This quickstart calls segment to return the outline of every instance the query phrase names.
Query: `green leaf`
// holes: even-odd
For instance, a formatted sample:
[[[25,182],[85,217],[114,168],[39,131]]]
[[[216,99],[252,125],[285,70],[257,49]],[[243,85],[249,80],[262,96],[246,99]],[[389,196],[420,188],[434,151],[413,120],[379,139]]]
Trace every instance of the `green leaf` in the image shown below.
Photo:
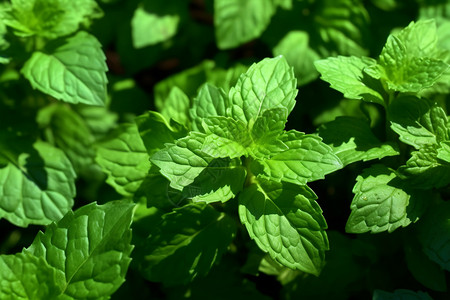
[[[95,139],[86,123],[78,113],[66,105],[54,104],[41,109],[38,113],[37,122],[45,134],[48,141],[64,151],[64,152],[70,160],[77,174],[83,173],[89,169],[94,162],[95,154],[95,150],[93,146]]]
[[[226,111],[229,106],[226,94],[221,88],[218,88],[206,82],[200,89],[197,97],[194,98],[192,106],[190,110],[190,115],[193,122],[192,124],[193,130],[204,132],[202,123],[202,119],[209,117],[218,116],[226,116]]]
[[[235,197],[243,189],[246,178],[246,169],[235,162],[222,159],[218,159],[211,162],[203,172],[199,174],[191,184],[183,188],[182,194],[188,198],[195,202],[204,202],[208,203],[217,202],[225,202]]]
[[[130,255],[132,250],[130,225],[132,220],[132,213],[134,204],[123,201],[115,201],[103,205],[91,204],[83,206],[74,212],[70,212],[56,224],[52,224],[46,229],[45,233],[39,232],[31,246],[23,251],[45,259],[49,265],[56,269],[58,279],[61,283],[61,288],[63,296],[79,299],[107,299],[124,282],[124,278],[131,260]]]
[[[229,97],[232,101],[231,116],[235,119],[248,123],[260,116],[266,110],[277,108],[286,108],[289,115],[295,104],[295,98],[297,94],[296,81],[293,70],[282,56],[274,58],[267,58],[251,66],[246,73],[241,75],[235,87],[230,90]]]
[[[172,122],[167,121],[165,117],[161,114],[157,112],[150,111],[134,119],[137,125],[142,139],[149,155],[151,155],[160,150],[164,148],[166,143],[172,143],[179,138],[184,137],[187,133],[185,128],[176,122],[172,121]]]
[[[398,134],[401,141],[418,149],[426,145],[435,145],[439,142],[450,139],[450,128],[448,119],[446,113],[438,104],[430,102],[424,99],[419,99],[412,96],[407,96],[396,99],[392,103],[388,108],[388,112],[391,122],[391,128]]]
[[[431,87],[450,66],[442,60],[434,58],[437,39],[435,21],[429,20],[427,21],[410,22],[410,25],[395,35],[390,35],[380,55],[379,68],[379,73],[382,78],[385,78],[389,89],[402,92],[411,92],[416,93],[424,89]]]
[[[245,1],[237,0],[214,0],[214,23],[215,27],[217,44],[220,49],[227,49],[234,48],[242,44],[260,36],[269,24],[272,16],[275,12],[275,6],[272,0],[249,0]]]
[[[373,298],[371,299],[376,300],[433,300],[428,294],[420,291],[419,292],[415,292],[410,290],[402,289],[398,289],[400,290],[396,290],[392,293],[387,292],[380,290],[374,290]]]
[[[106,88],[107,80],[106,75],[107,67],[105,61],[105,56],[101,49],[101,45],[95,37],[85,32],[79,32],[74,36],[67,38],[66,43],[55,43],[48,53],[40,52],[34,52],[30,59],[27,60],[21,71],[30,82],[33,87],[59,100],[71,103],[80,103],[103,106],[106,98]]]
[[[165,148],[155,153],[151,158],[151,162],[160,168],[160,172],[171,181],[171,186],[176,189],[181,190],[185,187],[193,183],[196,177],[197,177],[208,168],[209,164],[215,159],[201,150],[204,144],[204,135],[196,132],[192,132],[189,136],[182,138],[171,144],[166,144]],[[226,167],[219,163],[219,167],[211,166],[208,171],[219,171]]]
[[[10,9],[6,13],[4,23],[14,29],[14,33],[19,36],[26,36],[37,35],[52,39],[71,34],[77,31],[80,25],[87,22],[92,18],[97,18],[103,16],[95,0],[80,0],[76,1],[54,0],[12,0]]]
[[[325,251],[329,249],[328,241],[325,231],[327,226],[321,210],[315,201],[316,195],[306,186],[298,186],[287,183],[278,183],[271,181],[259,180],[245,189],[239,196],[239,214],[241,221],[246,227],[250,236],[264,252],[268,253],[273,259],[290,268],[300,270],[318,276],[324,264]]]
[[[446,202],[443,202],[430,209],[418,225],[419,227],[419,240],[422,244],[423,250],[428,257],[442,268],[450,272],[450,203]]]
[[[374,59],[367,57],[361,57],[361,58],[353,56],[349,57],[339,56],[337,57],[330,57],[326,59],[315,61],[315,65],[317,69],[321,74],[321,79],[330,83],[331,87],[343,93],[345,98],[354,99],[361,99],[368,102],[372,102],[384,105],[384,99],[382,93],[382,87],[376,86],[373,79],[364,72],[364,68],[377,64]]]
[[[251,142],[250,136],[248,133],[246,125],[241,121],[226,117],[217,116],[215,117],[208,117],[203,120],[203,127],[206,134],[201,150],[215,158],[225,157],[236,158],[247,154],[247,148]]]
[[[253,157],[270,157],[280,152],[287,150],[289,147],[282,142],[279,137],[283,134],[283,130],[287,121],[287,110],[284,108],[275,108],[264,111],[262,115],[258,117],[252,127],[250,132],[252,144],[249,150]]]
[[[179,15],[160,15],[151,11],[147,11],[143,6],[139,6],[135,11],[131,20],[132,34],[132,40],[134,48],[141,48],[159,43],[167,40],[173,37],[177,32],[180,19]]]
[[[285,133],[283,142],[289,149],[275,155],[268,159],[259,159],[254,163],[262,167],[258,171],[258,176],[271,180],[290,182],[296,184],[302,184],[324,178],[325,175],[342,168],[342,163],[329,146],[322,142],[320,137],[312,135],[306,135],[302,133],[294,131],[290,131]]]
[[[170,181],[160,173],[157,167],[153,166],[148,174],[136,192],[134,198],[137,199],[141,199],[144,197],[147,207],[155,207],[162,210],[167,211],[171,211],[173,208],[182,206],[182,205],[186,204],[187,196],[183,195],[182,191],[176,190],[170,186]]]
[[[136,124],[122,124],[115,132],[110,139],[98,145],[96,161],[107,175],[106,181],[120,194],[124,196],[132,196],[138,189],[146,177],[150,168],[150,163],[148,154],[137,128]]]
[[[188,113],[190,105],[190,100],[182,90],[175,86],[171,90],[167,98],[166,99],[165,104],[161,112],[164,117],[169,120],[173,120],[180,124],[184,125],[185,127],[189,128],[189,115]]]
[[[160,168],[160,173],[170,180],[170,186],[178,190],[183,191],[183,195],[196,201],[213,202],[220,201],[224,202],[232,198],[242,189],[245,180],[246,170],[240,166],[240,160],[231,160],[228,158],[215,158],[202,151],[206,142],[205,135],[200,133],[192,132],[189,136],[179,139],[173,144],[167,144],[165,148],[154,154],[150,161]]]
[[[43,258],[34,256],[25,252],[26,253],[18,253],[14,255],[0,255],[0,279],[1,283],[0,290],[0,298],[5,300],[54,299],[61,293],[60,287],[57,282],[56,270],[48,265]]]
[[[188,98],[192,98],[197,95],[197,91],[200,86],[204,84],[207,80],[208,72],[214,69],[215,65],[215,61],[205,60],[200,64],[169,77],[159,82],[155,86],[154,90],[155,102],[156,108],[160,111],[164,108],[166,100],[170,92],[175,85],[182,90],[188,97]]]
[[[308,32],[302,31],[290,31],[273,49],[274,56],[284,55],[289,65],[293,66],[298,85],[304,85],[316,79],[318,75],[313,63],[320,58],[319,54],[309,46],[309,37]]]
[[[344,117],[338,117],[333,121],[322,125],[318,130],[318,134],[323,138],[323,142],[332,147],[334,153],[341,161],[344,166],[357,161],[366,161],[374,159],[380,159],[387,156],[394,156],[399,154],[398,148],[395,144],[384,143],[380,142],[376,136],[374,135],[367,122],[362,119],[354,117]]]
[[[321,42],[320,51],[324,57],[335,56],[338,54],[345,55],[356,55],[358,56],[367,55],[367,51],[364,46],[368,32],[370,20],[369,15],[364,5],[361,1],[345,0],[320,0],[312,3],[308,9],[315,12],[311,19],[305,18],[303,24],[309,27],[309,22],[313,22],[313,28],[308,30],[316,31],[317,37]]]
[[[446,186],[450,183],[450,164],[437,158],[438,153],[435,146],[424,146],[417,151],[412,152],[411,157],[407,162],[405,166],[400,167],[399,171],[401,175],[406,176],[410,185],[418,188],[425,189],[438,188]]]
[[[138,251],[137,256],[140,257],[138,267],[142,273],[148,280],[162,282],[167,285],[185,284],[197,277],[206,275],[226,251],[236,232],[235,222],[225,214],[217,211],[207,204],[192,204],[176,209],[170,213],[164,215],[162,223],[153,230],[145,243]]]
[[[76,175],[70,162],[61,150],[53,147],[46,143],[38,141],[34,144],[32,149],[22,149],[16,161],[9,158],[9,163],[0,169],[0,184],[3,188],[0,191],[0,218],[5,218],[15,225],[25,227],[31,224],[35,224],[46,225],[54,221],[61,219],[66,212],[73,206],[73,198],[75,195],[75,179]]]
[[[420,193],[408,191],[402,188],[394,171],[382,165],[374,165],[366,170],[356,178],[357,182],[353,189],[354,197],[350,206],[352,211],[346,225],[346,231],[350,233],[362,233],[366,232],[377,233],[385,231],[391,232],[400,227],[405,227],[416,221],[423,212],[425,196]]]
[[[450,163],[450,141],[440,142],[440,148],[437,149],[437,156],[436,156],[438,159],[446,161],[448,163]]]

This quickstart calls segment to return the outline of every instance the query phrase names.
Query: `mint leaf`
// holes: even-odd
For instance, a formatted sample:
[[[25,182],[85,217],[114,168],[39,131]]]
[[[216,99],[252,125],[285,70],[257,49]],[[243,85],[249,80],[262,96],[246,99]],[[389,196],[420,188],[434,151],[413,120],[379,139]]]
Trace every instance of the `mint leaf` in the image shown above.
[[[419,291],[420,292],[415,292],[410,290],[402,289],[398,289],[400,290],[396,290],[392,293],[387,292],[380,290],[374,290],[373,298],[371,299],[376,300],[432,300],[432,298],[426,293]]]
[[[189,126],[189,117],[188,113],[190,105],[190,100],[182,90],[175,86],[171,90],[167,98],[166,99],[165,104],[161,112],[161,113],[166,119],[171,120],[171,119],[183,125],[188,128]]]
[[[225,214],[217,211],[207,204],[192,204],[176,209],[170,213],[164,215],[162,223],[153,230],[141,248],[137,248],[139,260],[137,267],[148,280],[162,282],[168,285],[185,284],[200,276],[205,276],[226,251],[236,232],[235,222]]]
[[[30,59],[27,60],[21,71],[30,82],[33,87],[59,100],[71,103],[80,103],[103,106],[106,98],[106,88],[107,80],[106,75],[107,67],[105,61],[105,56],[101,49],[101,45],[95,37],[85,32],[80,32],[73,36],[68,38],[64,44],[56,43],[49,48],[48,52],[34,52]]]
[[[13,28],[16,35],[23,36],[37,35],[52,39],[71,34],[78,30],[79,26],[83,23],[87,22],[91,18],[100,17],[102,14],[95,0],[66,1],[64,0],[41,0],[17,1],[11,1],[10,10],[6,11],[4,23]]]
[[[450,272],[450,218],[450,206],[448,202],[443,202],[430,209],[418,225],[419,227],[419,240],[422,244],[423,250],[428,257],[442,268]]]
[[[253,157],[269,157],[288,149],[288,146],[284,144],[279,137],[280,137],[287,121],[287,110],[284,108],[275,108],[264,111],[262,115],[258,117],[252,127],[250,132],[252,143],[249,150]]]
[[[373,81],[364,71],[365,68],[377,64],[374,59],[367,57],[348,57],[338,56],[316,61],[314,63],[317,69],[321,74],[321,79],[330,83],[331,87],[343,93],[345,98],[354,99],[361,99],[365,101],[372,102],[384,105],[384,99],[382,93],[382,87],[377,87]]]
[[[152,166],[152,167],[137,191],[134,196],[134,199],[144,199],[147,207],[155,207],[162,210],[167,211],[171,211],[175,207],[179,207],[185,204],[188,197],[182,194],[182,192],[171,187],[170,185],[170,181],[160,173],[156,166]]]
[[[431,87],[450,66],[442,60],[434,58],[437,38],[436,31],[436,26],[433,20],[412,22],[411,21],[410,25],[395,35],[390,35],[380,55],[379,68],[380,76],[386,79],[388,88],[395,91],[406,92],[419,92],[424,89]]]
[[[138,189],[144,180],[150,168],[150,164],[148,154],[139,134],[136,124],[123,124],[112,134],[112,138],[98,145],[96,161],[107,175],[106,181],[120,194],[124,196],[132,196]]]
[[[387,156],[394,156],[399,154],[396,144],[382,143],[372,132],[367,122],[362,119],[353,117],[337,117],[334,121],[324,124],[318,129],[318,134],[323,138],[323,142],[327,144],[333,149],[333,153],[339,158],[344,166],[357,161],[366,161],[374,159],[380,159]]]
[[[394,171],[382,165],[374,165],[366,170],[356,178],[357,182],[352,190],[355,195],[350,206],[352,211],[346,225],[346,231],[350,233],[362,233],[366,232],[377,233],[385,231],[391,232],[400,227],[405,227],[416,221],[423,211],[423,207],[422,203],[424,195],[417,192],[412,192],[403,190]]]
[[[132,40],[134,48],[141,48],[159,43],[167,40],[174,36],[177,32],[180,19],[179,15],[161,15],[152,11],[148,11],[145,7],[141,5],[135,11],[131,20],[132,34]]]
[[[317,78],[318,74],[314,66],[314,62],[321,58],[317,52],[310,48],[308,32],[302,31],[291,31],[285,35],[281,41],[273,48],[273,52],[274,56],[284,55],[289,65],[293,66],[298,85],[304,85],[312,81]]]
[[[165,148],[155,153],[151,158],[151,162],[153,163],[161,169],[160,171],[165,177],[169,179],[173,188],[180,190],[189,185],[192,184],[199,175],[205,172],[220,172],[230,166],[226,163],[223,163],[223,160],[212,157],[201,150],[205,142],[205,136],[199,133],[191,132],[189,136],[182,138],[171,144],[167,144]]]
[[[436,157],[441,160],[445,161],[448,163],[450,163],[450,141],[446,141],[441,143],[440,144],[440,148],[437,149],[437,155]]]
[[[61,292],[65,297],[86,298],[106,299],[122,284],[131,259],[130,254],[133,248],[131,244],[131,232],[130,227],[134,205],[123,201],[114,201],[101,206],[94,203],[84,206],[74,212],[70,212],[57,223],[51,224],[44,233],[40,232],[30,247],[23,251],[45,259],[49,265],[56,269],[57,277],[61,282]]]
[[[236,47],[257,37],[259,37],[269,24],[272,16],[275,12],[275,6],[272,0],[249,0],[245,1],[235,0],[214,0],[214,22],[216,33],[216,38],[219,49],[228,49]]]
[[[400,135],[400,140],[405,143],[410,145],[418,149],[425,145],[435,145],[439,142],[450,139],[450,130],[448,118],[444,110],[439,105],[430,102],[424,99],[419,99],[412,96],[397,98],[389,107],[388,111],[391,121],[391,128]]]
[[[15,225],[25,227],[31,224],[35,224],[46,225],[54,221],[61,219],[66,212],[73,206],[73,198],[75,195],[75,179],[76,175],[70,162],[61,150],[53,147],[46,143],[38,141],[34,144],[32,149],[22,149],[16,161],[8,157],[9,163],[0,169],[0,184],[3,188],[0,191],[0,218],[5,218]]]
[[[183,188],[182,195],[188,198],[195,202],[204,202],[208,203],[217,202],[225,202],[235,197],[243,188],[246,178],[246,169],[235,162],[222,159],[218,159],[210,162],[205,171],[199,174],[191,184]]]
[[[400,174],[406,176],[411,186],[415,186],[417,188],[427,189],[444,187],[450,183],[450,163],[438,159],[437,155],[438,155],[437,147],[427,145],[411,153],[411,158],[407,161],[406,165],[399,168]]]
[[[0,298],[5,300],[54,299],[60,294],[60,288],[57,282],[56,270],[48,265],[43,258],[34,256],[25,252],[26,253],[18,253],[14,255],[0,255],[0,280],[2,283],[0,289]]]
[[[232,102],[231,112],[231,116],[235,119],[248,123],[252,120],[254,120],[266,110],[276,108],[286,108],[289,115],[295,104],[295,98],[297,94],[296,81],[293,71],[282,56],[274,58],[267,58],[251,66],[245,74],[242,74],[235,86],[229,91],[229,97]]]
[[[290,182],[296,184],[302,184],[324,178],[325,175],[342,168],[342,163],[329,146],[322,142],[321,138],[317,136],[309,135],[294,131],[288,131],[282,140],[289,149],[275,155],[268,159],[259,159],[254,163],[262,167],[257,175],[269,180]]]
[[[239,195],[239,214],[241,221],[246,227],[250,236],[264,252],[268,253],[274,259],[285,266],[318,276],[324,264],[325,251],[329,248],[325,230],[327,226],[321,210],[315,201],[316,195],[306,186],[298,186],[287,183],[278,183],[259,179],[257,183],[250,185]]]
[[[223,90],[207,83],[200,88],[197,98],[196,96],[193,101],[192,107],[189,112],[192,120],[193,120],[192,126],[194,130],[203,132],[204,131],[202,123],[202,119],[209,117],[216,116],[226,116],[226,111],[229,106],[227,96]]]
[[[87,173],[89,169],[93,165],[95,156],[95,150],[93,146],[95,139],[86,123],[78,113],[66,105],[55,104],[45,107],[38,112],[37,121],[40,127],[44,130],[47,140],[64,151],[70,160],[77,174]]]
[[[169,122],[163,115],[157,112],[150,111],[140,116],[136,117],[135,121],[137,125],[143,142],[146,148],[149,155],[153,154],[159,150],[164,148],[166,143],[172,143],[179,138],[183,137],[187,134],[187,130],[181,125],[173,121]]]
[[[203,127],[206,134],[201,150],[215,158],[224,157],[236,158],[247,154],[247,148],[251,142],[250,136],[248,133],[246,125],[241,121],[237,121],[231,118],[219,116],[214,117],[210,117],[203,119]]]
[[[309,22],[313,22],[314,29],[321,42],[320,49],[326,56],[333,56],[337,54],[350,55],[367,55],[367,51],[364,46],[365,36],[369,34],[368,29],[370,21],[369,15],[363,3],[350,0],[323,0],[310,4],[308,9],[314,12],[313,19],[305,19],[303,26],[312,26]]]

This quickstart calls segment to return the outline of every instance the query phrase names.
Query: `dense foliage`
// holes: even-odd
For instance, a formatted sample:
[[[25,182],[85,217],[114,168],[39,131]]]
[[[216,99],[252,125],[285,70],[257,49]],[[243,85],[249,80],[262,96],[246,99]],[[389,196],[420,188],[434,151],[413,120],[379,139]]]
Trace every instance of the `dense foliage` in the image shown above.
[[[448,299],[450,260],[450,125],[447,109],[450,101],[450,1],[438,0],[190,0],[13,0],[0,2],[0,270],[0,299],[123,299],[131,296],[143,299]]]

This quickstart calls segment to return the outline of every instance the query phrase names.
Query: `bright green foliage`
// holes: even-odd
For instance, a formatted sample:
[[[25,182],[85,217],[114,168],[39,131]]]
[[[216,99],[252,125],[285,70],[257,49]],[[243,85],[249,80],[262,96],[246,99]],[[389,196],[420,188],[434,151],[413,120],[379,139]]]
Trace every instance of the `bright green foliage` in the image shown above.
[[[101,166],[103,171],[108,175],[107,182],[116,189],[117,192],[124,196],[132,196],[138,190],[148,173],[150,166],[146,149],[140,137],[136,124],[122,124],[116,131],[109,140],[102,143],[98,146],[96,161]]]
[[[352,212],[349,217],[346,227],[346,232],[357,233],[363,233],[368,231],[375,233],[386,231],[391,232],[401,226],[405,227],[411,223],[417,221],[417,219],[423,211],[424,205],[420,202],[425,201],[422,194],[415,192],[408,192],[403,189],[396,180],[396,176],[393,171],[381,165],[375,165],[358,176],[356,185],[354,187],[353,192],[355,195],[351,205]]]
[[[227,97],[225,92],[221,89],[207,83],[201,87],[199,91],[198,96],[194,98],[192,106],[190,110],[190,116],[193,121],[192,126],[193,129],[199,131],[204,131],[202,123],[203,118],[207,117],[220,116],[226,116],[226,110],[229,105],[227,102]]]
[[[240,120],[247,124],[253,122],[266,110],[273,108],[286,108],[289,115],[295,104],[295,98],[297,94],[296,81],[292,69],[283,57],[276,57],[276,58],[264,60],[258,64],[253,64],[243,76],[242,74],[235,86],[229,91],[229,97],[232,102],[230,115],[234,118]]]
[[[273,52],[275,56],[281,55],[285,56],[288,63],[294,67],[294,72],[298,80],[298,85],[303,85],[315,79],[318,75],[313,63],[321,57],[315,51],[309,47],[309,37],[307,32],[301,31],[291,31],[274,47]]]
[[[366,161],[374,159],[380,159],[387,156],[394,156],[399,154],[398,150],[395,144],[389,143],[381,143],[372,132],[368,123],[361,119],[353,117],[338,117],[333,121],[322,125],[318,130],[318,134],[322,137],[324,142],[332,147],[334,153],[341,161],[344,166],[357,161]]]
[[[44,233],[40,232],[30,247],[23,252],[27,255],[32,254],[36,257],[43,258],[56,273],[56,277],[62,299],[107,299],[123,282],[130,260],[130,254],[133,248],[131,244],[131,232],[130,227],[134,205],[126,202],[116,201],[100,206],[94,203],[82,207],[74,213],[70,212],[62,219],[58,223],[50,225]]]
[[[249,68],[229,91],[229,97],[221,90],[209,85],[203,85],[190,110],[191,124],[201,132],[191,131],[187,136],[168,143],[165,147],[152,155],[151,161],[170,182],[170,186],[195,202],[224,202],[237,196],[240,200],[240,219],[246,226],[251,238],[255,239],[260,248],[285,266],[318,275],[323,264],[324,254],[328,247],[325,231],[326,225],[314,195],[304,184],[322,178],[326,175],[342,167],[340,160],[318,136],[310,135],[295,131],[284,132],[288,114],[293,110],[297,93],[294,74],[282,56],[271,59],[265,59]],[[286,227],[272,240],[267,240],[267,236],[272,236],[280,224]],[[288,204],[296,203],[298,211],[291,213]],[[271,225],[264,226],[265,219],[273,221]]]
[[[36,35],[51,39],[72,34],[79,28],[79,26],[93,18],[101,16],[97,3],[93,0],[79,0],[75,1],[63,0],[12,0],[5,13],[5,24],[13,28],[16,35],[21,36],[27,36]]]
[[[175,86],[171,90],[168,96],[165,101],[165,105],[161,111],[161,113],[165,118],[169,120],[173,120],[187,127],[189,126],[189,120],[187,114],[190,106],[190,102],[188,97],[186,96],[182,90]]]
[[[0,184],[3,188],[0,191],[0,217],[8,219],[12,223],[24,227],[30,224],[38,224],[45,225],[58,220],[73,206],[73,198],[75,195],[75,173],[69,160],[61,150],[43,142],[35,142],[32,148],[25,148],[17,149],[17,159],[12,158],[9,153],[0,153],[0,157],[5,158],[7,162],[6,166],[0,169]]]
[[[306,186],[299,187],[288,183],[277,183],[260,179],[257,183],[251,185],[239,196],[239,215],[242,223],[246,226],[251,238],[255,240],[259,247],[280,263],[294,269],[298,269],[311,274],[319,275],[324,262],[325,250],[328,250],[328,241],[325,233],[326,223],[321,210],[315,201],[316,195]]]
[[[381,83],[387,93],[392,93],[392,91],[417,93],[431,87],[449,69],[450,65],[444,61],[444,57],[437,49],[436,25],[433,20],[413,22],[399,33],[390,35],[381,53],[377,62],[369,58],[344,57],[332,58],[317,62],[316,65],[324,80],[330,82],[332,87],[340,91],[347,97],[354,99],[362,99],[366,101],[382,104],[386,102],[383,98],[383,92],[380,88]],[[346,77],[337,76],[341,73]]]
[[[165,15],[161,16],[151,11],[147,11],[143,6],[139,6],[135,12],[131,22],[132,26],[132,30],[133,46],[136,48],[141,48],[162,42],[174,36],[177,31],[180,19],[178,15]]]
[[[186,133],[186,129],[181,126],[181,125],[174,121],[167,121],[165,117],[159,113],[150,111],[136,118],[135,121],[138,127],[140,135],[149,155],[151,155],[155,152],[163,148],[165,143],[170,143],[178,138],[183,137]]]
[[[105,61],[105,56],[101,50],[101,46],[97,39],[85,32],[79,32],[78,34],[67,39],[67,42],[63,44],[57,43],[51,44],[45,52],[36,51],[25,64],[21,71],[26,78],[30,81],[33,87],[57,99],[71,103],[82,103],[92,105],[103,105],[106,97],[106,89],[107,79],[105,73],[107,69]]]
[[[44,259],[25,252],[26,253],[18,253],[14,255],[0,255],[0,280],[2,283],[0,287],[0,298],[7,300],[17,300],[21,299],[26,300],[33,299],[37,300],[42,299],[55,299],[61,292],[61,288],[57,283],[57,277],[56,270],[48,265]]]
[[[273,156],[269,159],[258,160],[256,164],[261,165],[263,169],[261,173],[261,177],[271,180],[289,182],[297,184],[305,184],[308,182],[323,179],[325,175],[342,168],[342,164],[338,157],[333,152],[331,148],[321,141],[321,137],[310,135],[305,135],[299,132],[291,131],[285,134],[285,139],[283,142],[287,145],[287,149]]]
[[[411,183],[417,187],[427,188],[434,187],[441,187],[450,183],[450,165],[446,159],[446,146],[450,139],[450,124],[447,116],[444,110],[436,104],[425,100],[412,97],[398,98],[390,107],[390,113],[392,116],[391,127],[399,136],[400,140],[414,147],[418,151],[413,151],[409,160],[399,170],[404,175],[410,178]],[[408,109],[401,108],[407,104],[408,104]]]
[[[224,213],[220,213],[207,204],[191,204],[164,215],[162,223],[151,232],[139,256],[143,256],[140,261],[139,268],[145,277],[153,281],[161,281],[170,285],[188,282],[200,275],[206,275],[215,262],[219,260],[235,236],[236,228],[232,219]]]
[[[394,90],[402,92],[418,92],[423,89],[430,87],[450,66],[443,61],[434,57],[438,58],[436,48],[437,39],[435,22],[431,20],[426,21],[412,22],[411,24],[396,35],[392,35],[388,38],[387,42],[380,55],[380,76],[386,79],[388,88]]]
[[[77,173],[81,173],[85,172],[90,168],[94,161],[95,151],[92,145],[96,140],[90,129],[83,119],[83,117],[74,110],[64,105],[56,104],[47,107],[39,111],[37,119],[38,124],[44,131],[48,141],[62,149],[68,157]]]
[[[226,49],[233,48],[241,44],[249,41],[259,36],[266,28],[270,22],[271,17],[275,12],[276,7],[272,0],[249,0],[245,1],[239,0],[214,0],[214,21],[216,33],[217,44],[220,49]]]
[[[343,93],[346,98],[353,99],[362,99],[369,102],[384,104],[383,96],[375,86],[373,82],[368,75],[364,73],[363,69],[376,63],[374,59],[366,57],[359,58],[354,56],[348,57],[339,56],[335,58],[332,57],[327,59],[316,61],[315,65],[318,71],[322,74],[321,78],[331,84],[331,87]]]

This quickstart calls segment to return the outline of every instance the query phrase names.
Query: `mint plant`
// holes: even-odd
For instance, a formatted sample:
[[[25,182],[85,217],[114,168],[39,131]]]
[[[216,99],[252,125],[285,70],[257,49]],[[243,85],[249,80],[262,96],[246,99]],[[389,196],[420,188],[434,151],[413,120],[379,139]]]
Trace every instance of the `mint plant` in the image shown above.
[[[112,0],[0,0],[0,238],[0,299],[211,299],[405,299],[448,299],[449,278],[449,217],[450,123],[448,118],[450,58],[448,1],[343,0],[275,1],[216,0],[212,1]]]
[[[330,58],[316,62],[316,66],[322,74],[322,78],[330,83],[332,87],[343,93],[347,98],[357,99],[382,105],[386,112],[386,139],[390,141],[400,143],[399,154],[401,158],[393,164],[371,166],[358,176],[353,191],[355,195],[350,207],[352,211],[347,222],[346,231],[353,233],[379,233],[385,231],[391,232],[401,227],[405,227],[417,222],[417,226],[404,238],[410,240],[406,245],[419,243],[428,258],[428,264],[436,263],[444,270],[449,270],[444,246],[449,237],[448,233],[442,234],[435,240],[433,230],[445,230],[443,223],[449,216],[445,213],[438,213],[437,209],[446,211],[447,203],[441,194],[450,184],[448,152],[450,125],[443,101],[439,101],[439,95],[450,87],[446,78],[450,71],[448,60],[448,48],[440,48],[438,31],[434,20],[421,20],[412,23],[403,30],[390,35],[378,59],[351,57]],[[349,147],[344,138],[337,138],[333,133],[337,131],[350,128],[346,123],[357,121],[337,119],[330,124],[326,124],[319,129],[326,143],[330,143],[340,158]],[[436,268],[432,271],[442,284],[444,273]],[[420,277],[420,281],[427,286],[432,285],[427,278]],[[345,165],[353,161],[346,159],[341,159]],[[348,143],[359,145],[350,139]],[[432,225],[428,222],[430,218],[434,220]],[[422,231],[428,232],[426,239]],[[409,256],[408,260],[419,259]]]

